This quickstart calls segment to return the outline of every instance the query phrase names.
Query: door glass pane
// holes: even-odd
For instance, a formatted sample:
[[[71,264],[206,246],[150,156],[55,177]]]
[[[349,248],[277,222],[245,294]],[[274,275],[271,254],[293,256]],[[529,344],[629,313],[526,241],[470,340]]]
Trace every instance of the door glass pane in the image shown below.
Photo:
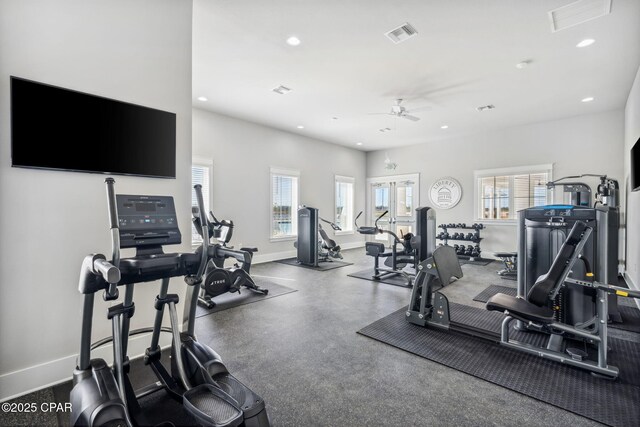
[[[413,184],[405,184],[399,183],[396,188],[396,208],[395,217],[412,217],[414,208],[413,203]]]
[[[374,220],[380,216],[384,212],[390,210],[389,195],[390,190],[389,187],[374,187],[374,205],[373,216],[372,220]],[[387,218],[388,214],[384,217]]]

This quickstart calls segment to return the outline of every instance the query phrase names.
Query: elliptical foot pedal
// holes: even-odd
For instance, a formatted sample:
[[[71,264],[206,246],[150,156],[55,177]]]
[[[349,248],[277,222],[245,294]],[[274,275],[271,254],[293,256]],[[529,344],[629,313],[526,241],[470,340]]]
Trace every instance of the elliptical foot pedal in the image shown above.
[[[570,355],[573,360],[582,361],[587,358],[588,354],[583,350],[575,348],[567,348],[566,351],[568,355]]]
[[[241,425],[243,421],[243,413],[229,396],[215,387],[209,384],[202,384],[185,392],[183,396],[183,404],[186,411],[203,425],[210,427],[235,427]]]

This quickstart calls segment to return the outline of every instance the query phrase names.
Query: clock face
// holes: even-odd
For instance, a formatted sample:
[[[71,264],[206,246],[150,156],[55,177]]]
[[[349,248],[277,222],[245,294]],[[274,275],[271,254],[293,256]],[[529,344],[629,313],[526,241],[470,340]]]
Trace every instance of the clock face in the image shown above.
[[[429,196],[432,203],[436,208],[443,209],[450,209],[457,205],[461,198],[462,194],[460,183],[452,177],[445,177],[439,179],[433,183],[429,191]]]

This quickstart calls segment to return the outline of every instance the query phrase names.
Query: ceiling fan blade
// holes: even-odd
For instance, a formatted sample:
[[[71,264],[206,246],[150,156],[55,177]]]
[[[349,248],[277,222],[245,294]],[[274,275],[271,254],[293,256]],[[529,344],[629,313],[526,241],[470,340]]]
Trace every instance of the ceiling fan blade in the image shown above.
[[[416,122],[414,121],[418,121],[421,119],[418,117],[406,114],[403,114],[405,115],[400,116],[404,118]]]
[[[390,115],[390,113],[365,113],[368,115]]]
[[[414,113],[424,111],[432,110],[434,108],[431,106],[422,106],[424,107],[419,107],[408,110],[405,110],[409,113]]]

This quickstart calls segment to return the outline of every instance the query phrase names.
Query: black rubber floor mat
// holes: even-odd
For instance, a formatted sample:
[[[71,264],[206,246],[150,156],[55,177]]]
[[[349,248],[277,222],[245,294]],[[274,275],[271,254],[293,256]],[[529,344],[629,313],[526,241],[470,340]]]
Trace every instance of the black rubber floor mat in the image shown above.
[[[609,323],[609,327],[611,328],[623,330],[631,332],[640,333],[640,311],[637,307],[619,303],[624,298],[619,298],[618,308],[622,317],[622,323],[613,322]],[[482,302],[486,302],[494,295],[498,293],[503,293],[508,295],[515,296],[517,292],[515,288],[498,285],[491,285],[473,298],[474,301]]]
[[[623,322],[610,324],[610,327],[632,332],[640,333],[640,311],[637,307],[631,306],[623,305],[619,303],[618,308],[622,317]]]
[[[256,283],[262,288],[270,290],[267,295],[260,294],[247,289],[242,289],[240,294],[236,293],[225,293],[212,299],[217,305],[210,309],[198,305],[196,312],[196,318],[242,305],[253,303],[276,297],[298,291],[288,287],[262,280],[263,281],[256,280]]]
[[[334,260],[330,262],[319,262],[318,267],[310,266],[303,264],[298,263],[296,258],[290,258],[286,259],[273,261],[278,263],[300,267],[311,269],[319,271],[326,271],[350,265],[354,264],[352,263]]]
[[[384,279],[376,280],[372,279],[373,273],[373,269],[368,269],[360,271],[354,273],[348,274],[349,277],[353,277],[366,280],[388,284],[396,286],[405,287],[411,287],[407,280],[404,276],[400,275],[395,275],[383,278]]]
[[[610,363],[620,369],[620,377],[614,381],[594,377],[586,371],[500,346],[496,343],[467,335],[414,325],[405,320],[405,307],[363,328],[358,333],[379,341],[528,396],[600,422],[614,426],[636,426],[640,415],[640,364],[637,356],[640,352],[640,343],[610,338]],[[468,311],[460,316],[467,317],[477,314],[481,322],[492,321],[482,313],[486,310],[469,307]],[[451,316],[459,305],[451,304]]]

